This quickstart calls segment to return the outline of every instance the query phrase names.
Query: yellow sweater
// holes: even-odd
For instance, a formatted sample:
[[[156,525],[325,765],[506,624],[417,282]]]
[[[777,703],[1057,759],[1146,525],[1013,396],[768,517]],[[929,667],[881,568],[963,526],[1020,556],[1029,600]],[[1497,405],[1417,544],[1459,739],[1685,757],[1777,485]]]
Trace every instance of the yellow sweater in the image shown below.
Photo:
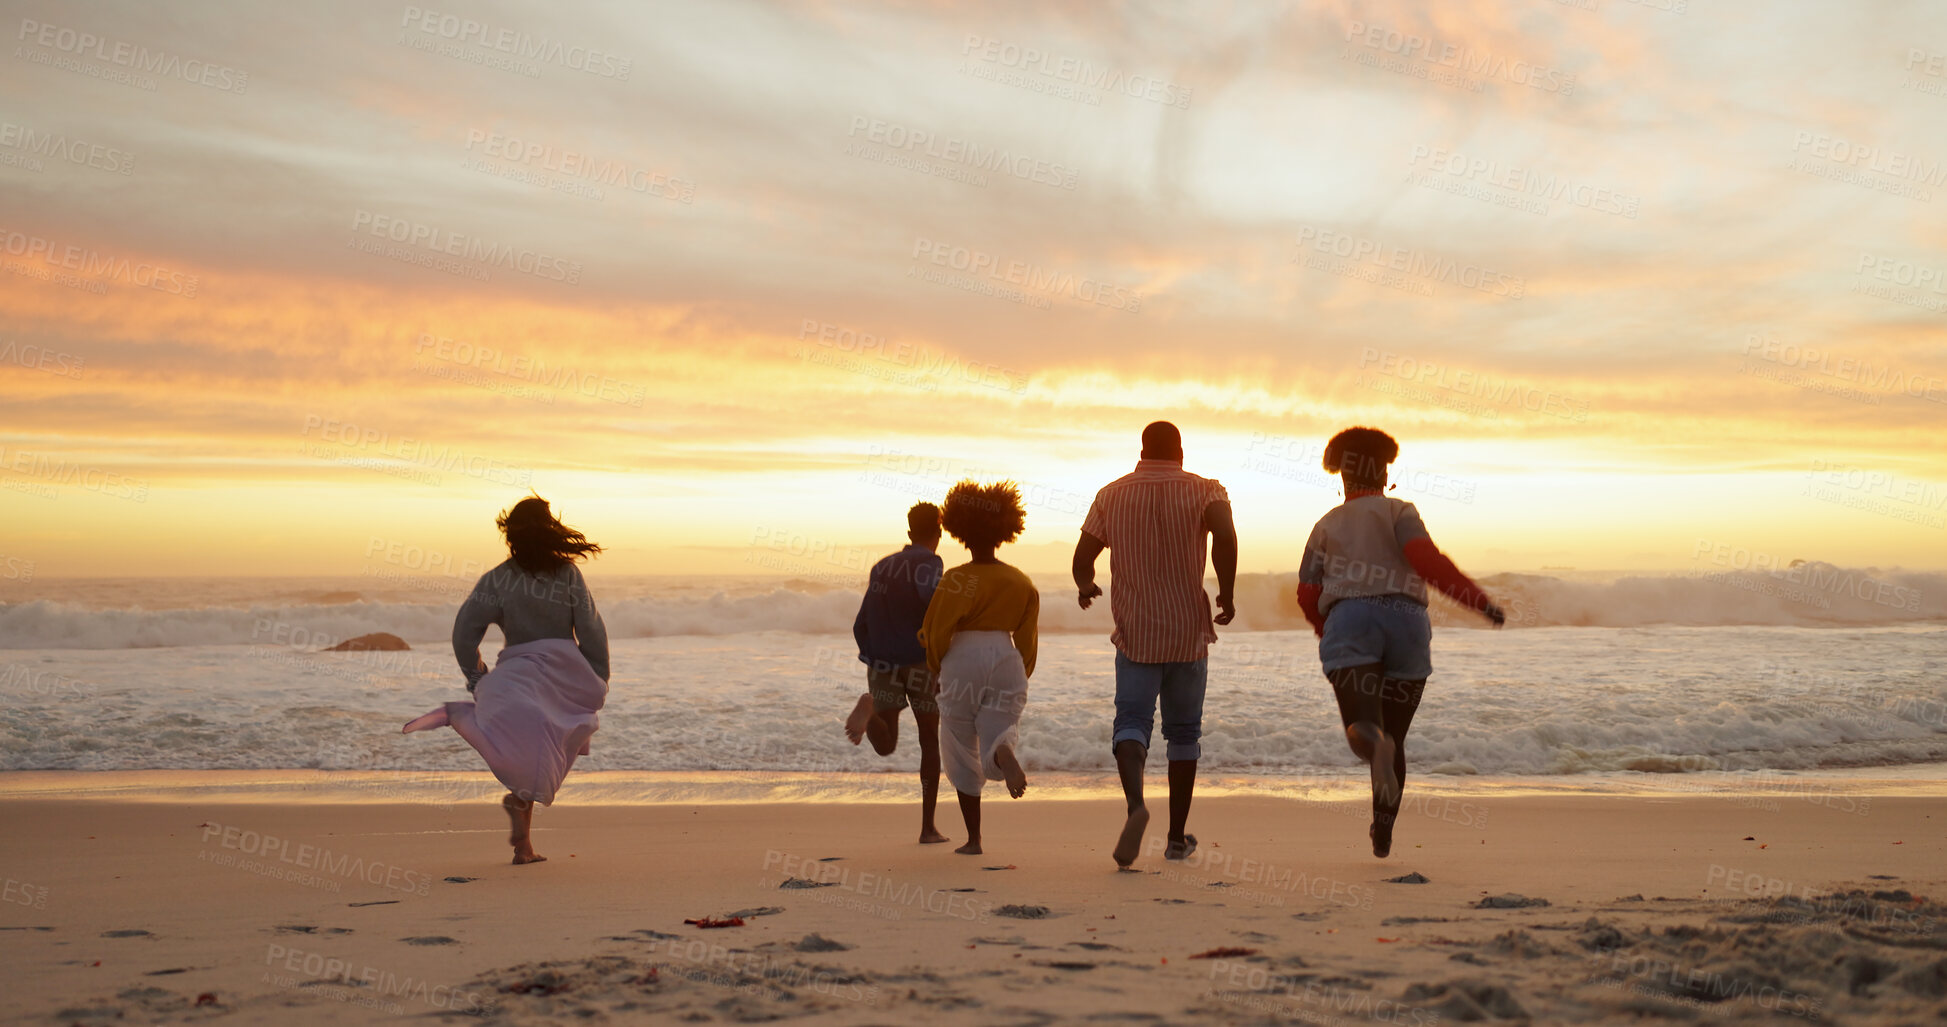
[[[934,592],[918,637],[926,648],[929,670],[936,675],[957,631],[1009,631],[1029,676],[1033,672],[1036,656],[1039,595],[1029,578],[1017,568],[1003,563],[969,563],[946,570]]]

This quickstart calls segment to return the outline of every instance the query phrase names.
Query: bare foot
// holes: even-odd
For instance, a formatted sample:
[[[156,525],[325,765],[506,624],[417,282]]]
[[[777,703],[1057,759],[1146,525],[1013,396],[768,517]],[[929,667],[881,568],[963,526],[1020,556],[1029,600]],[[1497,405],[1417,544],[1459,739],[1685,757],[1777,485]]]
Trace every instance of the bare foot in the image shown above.
[[[1149,813],[1145,807],[1138,807],[1129,813],[1116,847],[1113,852],[1113,857],[1119,867],[1129,867],[1139,853],[1143,834],[1149,820]]]
[[[919,840],[919,844],[935,844],[947,842],[951,840],[931,825],[923,828]]]
[[[1010,795],[1014,798],[1021,798],[1028,786],[1026,776],[1010,746],[1003,744],[996,748],[994,754],[995,763],[1001,770]]]
[[[514,850],[512,865],[520,865],[545,861],[546,857],[535,854],[530,841],[532,802],[521,800],[511,792],[503,797],[502,804],[510,818],[511,828],[509,841]]]
[[[446,726],[450,723],[446,707],[442,706],[408,722],[402,729],[402,733],[412,733],[418,731],[434,729]]]
[[[982,849],[978,840],[970,840],[970,841],[955,849],[955,853],[967,855],[977,855],[982,854]]]
[[[859,745],[865,736],[867,725],[873,714],[873,702],[869,692],[860,697],[853,710],[847,717],[844,728],[845,734],[852,744]]]

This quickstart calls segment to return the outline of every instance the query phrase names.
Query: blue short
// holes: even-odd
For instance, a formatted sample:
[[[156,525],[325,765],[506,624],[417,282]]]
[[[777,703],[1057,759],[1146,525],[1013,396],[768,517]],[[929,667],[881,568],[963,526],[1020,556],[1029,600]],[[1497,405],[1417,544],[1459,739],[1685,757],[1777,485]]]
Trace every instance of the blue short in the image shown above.
[[[1131,661],[1118,650],[1115,663],[1116,673],[1115,713],[1111,746],[1126,740],[1138,741],[1147,753],[1151,743],[1155,716],[1160,708],[1167,758],[1173,761],[1200,759],[1201,718],[1207,681],[1207,660],[1154,663]]]
[[[1403,680],[1424,680],[1431,675],[1430,645],[1431,635],[1430,621],[1425,606],[1400,596],[1338,599],[1329,609],[1318,649],[1325,672],[1361,665],[1382,664],[1385,677]]]

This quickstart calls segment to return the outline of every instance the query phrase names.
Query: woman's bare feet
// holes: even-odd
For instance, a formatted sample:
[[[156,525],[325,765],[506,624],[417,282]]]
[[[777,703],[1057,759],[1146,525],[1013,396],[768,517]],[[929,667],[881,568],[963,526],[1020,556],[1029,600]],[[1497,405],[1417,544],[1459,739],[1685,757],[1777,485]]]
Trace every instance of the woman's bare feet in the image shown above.
[[[852,744],[857,745],[864,739],[868,724],[874,713],[873,701],[870,692],[862,695],[847,718],[844,726],[845,734]]]
[[[521,800],[510,791],[502,800],[503,807],[508,813],[512,827],[509,840],[514,849],[512,865],[520,865],[545,861],[546,857],[536,854],[532,848],[530,838],[533,802]]]
[[[996,747],[993,758],[996,764],[1001,770],[1010,795],[1014,798],[1021,798],[1027,789],[1028,785],[1026,776],[1010,745],[1003,744]]]
[[[982,849],[978,839],[973,839],[954,850],[955,854],[978,855],[982,854]]]
[[[923,828],[919,838],[920,844],[935,844],[947,842],[951,840],[935,827],[929,825]]]

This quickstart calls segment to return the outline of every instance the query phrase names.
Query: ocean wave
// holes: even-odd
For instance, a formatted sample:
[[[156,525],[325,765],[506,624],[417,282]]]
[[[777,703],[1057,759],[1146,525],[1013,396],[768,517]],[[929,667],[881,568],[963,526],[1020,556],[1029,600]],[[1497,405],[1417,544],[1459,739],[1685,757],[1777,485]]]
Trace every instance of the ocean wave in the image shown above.
[[[1947,573],[1856,568],[1813,562],[1774,572],[1728,570],[1703,574],[1630,576],[1600,582],[1521,574],[1499,574],[1480,580],[1509,613],[1509,627],[1639,627],[1652,625],[1822,627],[1895,625],[1947,620]],[[456,601],[443,595],[436,601],[375,601],[356,591],[336,590],[304,594],[303,600],[169,609],[117,608],[47,600],[0,604],[0,649],[101,649],[263,644],[325,647],[361,634],[386,631],[418,644],[442,642],[449,636]],[[859,602],[856,593],[811,582],[787,581],[767,588],[711,592],[690,587],[612,600],[599,600],[612,637],[633,638],[777,631],[809,633],[848,633]],[[1236,629],[1265,631],[1306,628],[1295,598],[1296,573],[1239,575]],[[1108,602],[1083,612],[1072,600],[1072,586],[1058,578],[1042,577],[1041,630],[1047,634],[1109,632]],[[1484,620],[1436,597],[1431,609],[1435,623],[1444,627],[1484,628]]]
[[[1947,686],[1934,669],[1947,629],[1657,628],[1436,634],[1433,677],[1407,740],[1411,775],[1542,776],[1632,773],[1671,781],[1847,768],[1906,766],[1947,761]],[[476,754],[451,731],[400,735],[405,720],[466,692],[450,652],[320,652],[264,645],[24,653],[0,664],[0,770],[291,769],[472,772],[489,782]],[[736,637],[679,636],[621,641],[614,647],[612,686],[592,750],[577,769],[892,775],[911,783],[919,750],[906,744],[888,760],[849,743],[839,728],[865,684],[848,635],[777,633]],[[1327,786],[1357,772],[1310,632],[1230,633],[1211,652],[1202,728],[1203,768],[1210,774],[1270,775]],[[1020,727],[1022,757],[1031,772],[1079,773],[1112,780],[1113,652],[1102,637],[1067,635],[1045,639]]]

